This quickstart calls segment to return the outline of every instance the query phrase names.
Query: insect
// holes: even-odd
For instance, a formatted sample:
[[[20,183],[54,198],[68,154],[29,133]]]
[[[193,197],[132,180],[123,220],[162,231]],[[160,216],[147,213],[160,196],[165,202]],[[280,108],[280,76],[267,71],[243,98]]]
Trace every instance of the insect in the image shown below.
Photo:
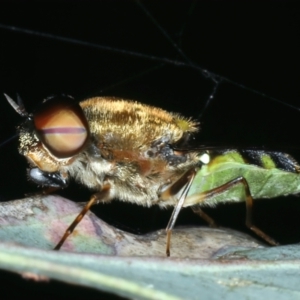
[[[298,74],[296,44],[289,44],[297,40],[296,16],[292,7],[284,6],[273,6],[262,9],[254,9],[255,24],[230,6],[205,5],[203,1],[184,1],[179,5],[150,5],[141,1],[134,1],[121,9],[105,4],[97,9],[76,4],[68,7],[69,13],[54,8],[40,9],[39,13],[27,6],[19,10],[6,8],[2,10],[1,26],[1,82],[7,91],[17,90],[24,94],[30,94],[33,99],[40,99],[42,94],[57,91],[70,91],[79,97],[89,91],[94,94],[106,94],[119,95],[149,103],[161,103],[169,110],[178,111],[188,116],[202,113],[202,137],[227,145],[231,143],[241,145],[241,137],[245,137],[244,143],[254,145],[269,144],[270,132],[274,133],[276,146],[286,145],[284,137],[290,134],[292,143],[298,140],[290,129],[298,126],[298,116],[273,114],[276,103],[260,97],[262,93],[282,99],[287,103],[298,104],[295,74]],[[220,185],[225,184],[227,179],[223,181],[218,168],[211,168],[217,157],[225,157],[224,153],[207,149],[194,149],[203,162],[194,168],[197,175],[191,185],[190,192],[200,193],[202,181],[213,182],[215,175]],[[14,184],[18,172],[14,172],[14,158],[8,164],[9,155],[2,159],[3,164],[7,162],[6,170],[2,167],[2,185],[15,193]],[[61,186],[64,182],[58,173],[46,174],[33,165],[31,174],[41,185],[54,184]],[[218,90],[218,98],[204,114],[202,99],[206,99],[216,78],[221,78],[223,82]],[[219,194],[216,202],[230,202],[229,192],[236,188],[244,201],[244,184],[239,184],[223,193]],[[10,124],[5,120],[4,104],[0,100],[2,124]],[[251,131],[259,134],[264,131],[259,141],[247,133]],[[241,85],[261,92],[247,94]],[[252,191],[253,183],[248,181],[253,198],[260,198]],[[239,164],[230,164],[230,171],[238,169]],[[177,144],[175,150],[189,156]],[[247,123],[251,130],[246,130],[243,120],[252,120]],[[237,137],[235,133],[240,126],[244,131]],[[7,126],[0,126],[6,137]],[[261,115],[261,124],[257,124],[257,114]],[[219,126],[224,130],[220,133],[214,129]],[[207,198],[202,205],[213,203]],[[211,162],[206,166],[207,153]],[[276,47],[288,43],[291,47]],[[189,205],[189,196],[183,206]],[[292,186],[288,192],[296,192]],[[80,13],[82,22],[77,22]],[[247,151],[241,154],[247,158]],[[64,178],[67,186],[69,178]],[[281,105],[276,111],[283,110]],[[288,123],[294,118],[294,124]],[[208,168],[209,176],[204,172]],[[111,28],[107,31],[107,23]],[[282,15],[287,21],[283,22]]]
[[[181,208],[191,206],[193,211],[213,225],[213,221],[201,210],[201,206],[214,206],[219,203],[245,201],[247,210],[246,225],[258,235],[274,246],[278,243],[252,223],[252,214],[253,199],[277,197],[281,195],[296,194],[300,192],[300,166],[290,155],[280,152],[271,152],[259,150],[243,150],[227,149],[223,150],[197,149],[190,149],[186,147],[192,135],[198,131],[198,123],[175,113],[170,113],[161,109],[136,102],[110,97],[95,97],[77,103],[69,96],[60,96],[47,98],[34,113],[28,115],[21,101],[16,102],[6,95],[8,101],[25,120],[19,128],[19,152],[26,157],[30,165],[29,178],[37,184],[55,189],[66,187],[71,178],[91,189],[94,193],[78,216],[68,228],[55,248],[59,249],[92,205],[111,201],[115,199],[148,207],[155,205],[162,207],[175,207],[166,229],[167,233],[166,254],[170,256],[171,233]]]

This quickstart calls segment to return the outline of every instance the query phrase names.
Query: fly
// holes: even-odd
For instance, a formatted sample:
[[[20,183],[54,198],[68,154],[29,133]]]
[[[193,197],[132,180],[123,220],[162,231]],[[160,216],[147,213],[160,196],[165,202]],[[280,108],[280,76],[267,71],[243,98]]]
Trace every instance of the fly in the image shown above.
[[[167,234],[166,255],[170,256],[171,233],[181,208],[190,206],[194,212],[214,226],[214,221],[201,210],[202,206],[214,206],[220,203],[245,201],[247,210],[246,225],[271,245],[278,243],[252,223],[252,215],[253,199],[267,198],[300,193],[300,166],[292,157],[285,153],[256,150],[245,150],[227,149],[220,151],[205,149],[183,149],[182,144],[186,144],[198,130],[198,123],[175,113],[170,113],[162,109],[131,101],[110,97],[95,97],[77,103],[69,96],[52,97],[45,100],[33,114],[28,114],[19,100],[16,104],[9,96],[5,95],[8,101],[25,120],[18,130],[20,143],[19,153],[26,157],[30,165],[29,178],[37,184],[54,189],[66,187],[71,178],[95,192],[77,217],[67,229],[54,249],[59,250],[65,241],[93,204],[109,202],[115,199],[148,207],[155,205],[162,207],[175,207],[166,229]]]
[[[228,6],[206,6],[200,1],[193,1],[184,5],[160,6],[158,10],[152,5],[139,1],[118,10],[114,5],[103,5],[100,10],[76,5],[70,9],[78,13],[58,14],[56,8],[37,13],[27,6],[16,12],[15,8],[5,8],[1,22],[2,58],[2,84],[8,89],[16,89],[25,94],[33,92],[39,94],[49,91],[71,90],[79,96],[88,90],[100,94],[126,95],[147,101],[154,98],[176,111],[191,109],[186,115],[204,111],[200,103],[211,91],[210,84],[220,79],[223,83],[216,107],[204,115],[210,117],[202,120],[206,129],[221,127],[223,131],[207,136],[224,144],[232,143],[228,137],[229,131],[234,133],[234,143],[241,145],[241,138],[245,137],[248,144],[269,144],[271,133],[275,135],[276,146],[284,145],[288,142],[297,140],[290,128],[297,128],[298,116],[274,114],[272,102],[264,102],[263,94],[272,95],[285,100],[283,104],[289,105],[298,101],[295,74],[298,74],[296,50],[297,28],[292,25],[297,23],[293,8],[281,5],[257,9],[249,8],[256,21]],[[276,157],[286,157],[281,152],[277,156],[265,151],[259,152],[255,159],[250,154],[256,152],[227,149],[219,152],[206,148],[193,151],[199,154],[201,164],[194,169],[196,173],[183,206],[187,206],[194,195],[215,187],[214,180],[222,185],[241,173],[247,180],[250,192],[254,199],[262,197],[273,198],[273,190],[259,187],[258,181],[248,179],[244,173],[249,165],[258,167],[257,171],[267,171],[282,189],[281,194],[298,193],[297,172],[297,163],[291,160],[294,171],[286,168]],[[57,172],[42,171],[33,162],[29,177],[41,185],[57,188],[68,185],[70,175]],[[213,206],[220,202],[232,202],[239,195],[244,200],[245,188],[242,182],[213,197],[206,197],[201,206]],[[255,137],[264,131],[259,142],[251,140],[251,134],[243,129],[240,135],[235,137],[240,121],[247,120]],[[274,162],[275,168],[266,168],[265,157]],[[220,126],[220,120],[229,120],[230,125]],[[256,123],[258,113],[263,115],[261,124]],[[172,151],[185,153],[177,144]],[[284,179],[287,172],[292,175],[292,182]],[[275,178],[275,169],[284,170]],[[113,30],[107,31],[107,24],[112,24]],[[255,193],[260,189],[264,191],[265,195]],[[147,13],[141,17],[141,12],[135,6]],[[78,14],[85,21],[78,22]],[[276,16],[285,16],[285,22]],[[15,169],[9,164],[9,173]],[[289,47],[276,47],[288,43]],[[170,22],[169,15],[177,22]],[[2,172],[6,180],[8,172]],[[247,90],[253,95],[242,93]],[[62,159],[55,157],[54,162]],[[237,95],[237,86],[241,93]],[[237,120],[237,127],[232,123]],[[229,192],[235,190],[237,195]],[[6,113],[1,109],[4,118]],[[231,178],[223,178],[224,174]],[[243,172],[238,169],[245,168]]]

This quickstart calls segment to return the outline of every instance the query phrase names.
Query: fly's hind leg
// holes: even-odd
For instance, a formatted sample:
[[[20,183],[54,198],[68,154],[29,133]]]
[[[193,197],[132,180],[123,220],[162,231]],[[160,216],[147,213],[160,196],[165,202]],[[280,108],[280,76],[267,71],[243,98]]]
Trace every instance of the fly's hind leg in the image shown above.
[[[111,185],[107,184],[103,186],[101,191],[93,195],[89,201],[87,203],[79,214],[67,229],[62,237],[58,243],[55,247],[54,250],[59,250],[63,244],[66,240],[72,233],[76,227],[80,222],[88,211],[90,210],[91,206],[97,203],[98,201],[107,199],[110,190],[110,186]]]
[[[193,206],[192,208],[193,212],[199,216],[205,221],[209,224],[209,226],[213,228],[217,228],[218,226],[216,222],[207,214],[198,206]]]
[[[239,177],[232,180],[218,187],[212,189],[208,191],[192,196],[196,199],[192,202],[200,204],[205,202],[208,198],[226,191],[236,185],[241,184],[243,185],[245,194],[246,210],[246,226],[263,239],[269,244],[274,246],[279,245],[279,243],[262,231],[256,226],[253,223],[252,219],[253,199],[251,195],[248,183],[244,177]],[[196,205],[196,213],[198,213]]]

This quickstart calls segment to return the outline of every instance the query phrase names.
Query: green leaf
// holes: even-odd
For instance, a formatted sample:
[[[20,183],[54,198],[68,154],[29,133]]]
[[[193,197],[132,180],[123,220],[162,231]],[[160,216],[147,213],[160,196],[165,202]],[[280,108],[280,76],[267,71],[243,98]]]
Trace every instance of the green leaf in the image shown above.
[[[139,299],[257,299],[273,297],[277,299],[295,299],[300,297],[300,287],[298,283],[300,276],[299,246],[265,248],[246,235],[231,230],[203,228],[180,228],[173,231],[172,239],[171,258],[165,257],[165,232],[161,231],[141,236],[130,234],[114,228],[89,213],[78,226],[75,233],[69,237],[61,251],[51,251],[69,224],[78,213],[82,206],[57,196],[46,196],[42,197],[32,197],[0,204],[0,268],[22,274],[28,278],[43,279],[48,278],[94,288],[130,298]]]

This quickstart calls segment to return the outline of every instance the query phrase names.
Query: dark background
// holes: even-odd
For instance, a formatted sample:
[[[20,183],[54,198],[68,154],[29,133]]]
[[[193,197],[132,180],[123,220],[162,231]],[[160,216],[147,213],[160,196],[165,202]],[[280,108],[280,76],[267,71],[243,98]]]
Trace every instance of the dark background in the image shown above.
[[[91,1],[47,2],[11,1],[0,3],[0,94],[4,92],[16,99],[16,92],[21,96],[29,113],[44,98],[52,94],[66,93],[74,96],[79,101],[87,97],[98,95],[109,95],[132,99],[196,118],[201,114],[201,134],[197,137],[199,144],[242,147],[247,146],[287,151],[300,159],[299,124],[300,111],[284,104],[300,107],[299,74],[300,67],[299,60],[299,11],[296,1],[141,1],[141,6],[133,1]],[[255,203],[255,224],[282,243],[295,243],[300,241],[300,197],[285,197],[280,199],[262,200]],[[112,225],[136,233],[143,233],[166,227],[171,211],[138,207],[115,201],[116,203],[95,207],[97,214]],[[22,198],[27,193],[39,190],[26,179],[26,161],[17,152],[17,139],[0,147],[0,196],[2,201]],[[244,226],[245,214],[245,204],[233,204],[205,210],[221,225],[247,231]],[[0,95],[0,141],[5,141],[15,134],[15,127],[21,122],[20,118]],[[91,194],[83,187],[73,184],[61,194],[73,200],[86,202]],[[206,224],[186,208],[181,214],[177,224]],[[215,85],[215,80],[223,79],[216,92],[213,102],[204,110],[205,104]]]

